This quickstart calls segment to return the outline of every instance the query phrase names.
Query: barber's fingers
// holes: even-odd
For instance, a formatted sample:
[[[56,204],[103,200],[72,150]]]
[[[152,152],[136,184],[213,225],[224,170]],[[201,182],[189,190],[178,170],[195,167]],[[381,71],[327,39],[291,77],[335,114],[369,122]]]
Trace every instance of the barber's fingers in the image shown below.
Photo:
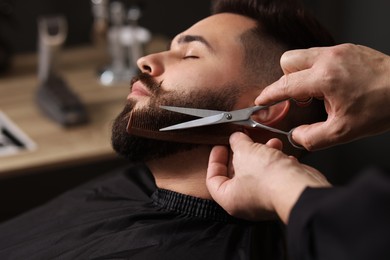
[[[273,138],[269,140],[266,144],[267,146],[278,150],[282,150],[283,148],[283,144],[281,140],[276,138]]]
[[[297,143],[305,147],[308,151],[312,151],[327,148],[334,145],[339,137],[337,133],[337,125],[331,125],[336,123],[329,121],[315,123],[310,125],[302,125],[294,129],[292,135],[292,139]]]
[[[229,139],[231,148],[234,153],[235,151],[243,146],[250,145],[254,143],[252,139],[247,135],[241,132],[237,132],[233,134],[232,134]]]
[[[253,147],[249,147],[256,143],[249,137],[249,136],[241,132],[237,132],[233,134],[232,134],[230,138],[230,143],[232,151],[234,152],[241,148],[244,146],[248,147],[249,149],[253,149]],[[283,150],[283,144],[281,140],[277,138],[273,138],[268,141],[267,140],[266,146],[272,148],[279,150]],[[258,143],[256,145],[260,146],[263,144]]]
[[[227,148],[223,146],[216,146],[212,148],[209,158],[208,169],[207,174],[208,172],[207,178],[219,177],[217,176],[222,177],[222,180],[228,179],[228,172],[229,156],[229,152]]]
[[[229,152],[227,147],[221,146],[215,146],[211,151],[208,165],[206,183],[211,195],[217,201],[221,201],[226,199],[223,197],[230,182],[232,180],[229,171]],[[230,140],[230,146],[233,152],[235,159],[239,161],[244,162],[248,160],[248,154],[252,154],[254,150],[254,144],[258,147],[264,146],[255,142],[248,136],[240,132],[238,132],[231,135]],[[266,146],[280,150],[282,149],[282,142],[278,139],[275,138],[268,141]]]
[[[281,65],[285,75],[280,78],[279,80],[268,86],[263,90],[259,97],[256,98],[255,103],[258,105],[272,104],[271,103],[290,98],[293,98],[297,100],[306,100],[311,97],[323,97],[322,88],[318,85],[321,84],[319,78],[323,75],[318,75],[322,71],[312,68],[319,58],[321,51],[317,48],[311,48],[313,49],[288,51],[289,52],[284,53],[281,59]]]
[[[280,62],[281,67],[284,73],[284,74],[288,74],[299,71],[307,69],[312,67],[315,61],[316,61],[320,51],[318,48],[313,48],[309,49],[293,50],[285,52],[281,57]]]
[[[321,87],[319,86],[320,82],[314,72],[308,69],[307,69],[282,76],[279,80],[266,87],[256,99],[255,102],[256,105],[265,105],[269,104],[286,99],[292,98],[298,101],[301,100],[306,100],[312,97],[321,98],[324,96]]]
[[[207,173],[207,185],[210,191],[217,191],[224,183],[230,179],[229,175],[229,152],[227,147],[221,146],[215,146],[211,151],[209,158]],[[242,133],[238,132],[231,135],[230,140],[230,146],[233,152],[238,149],[242,145],[247,145],[253,142],[248,136]],[[238,153],[233,156],[240,156],[240,153]]]

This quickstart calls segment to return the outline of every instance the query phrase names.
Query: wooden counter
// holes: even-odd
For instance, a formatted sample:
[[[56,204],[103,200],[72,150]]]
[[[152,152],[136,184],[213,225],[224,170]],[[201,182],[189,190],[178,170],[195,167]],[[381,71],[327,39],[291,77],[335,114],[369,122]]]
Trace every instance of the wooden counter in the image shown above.
[[[0,77],[0,109],[24,132],[37,144],[37,149],[33,151],[24,151],[19,154],[0,158],[0,178],[32,173],[38,171],[94,162],[105,159],[115,158],[116,156],[111,147],[110,140],[112,121],[123,108],[129,89],[129,84],[125,83],[109,87],[101,86],[97,79],[97,69],[105,63],[105,55],[88,46],[75,49],[64,50],[61,56],[60,73],[71,87],[73,91],[77,93],[86,106],[90,117],[90,122],[81,126],[65,128],[56,123],[42,114],[35,101],[35,96],[38,85],[36,59],[36,55],[24,55],[15,57],[11,72],[6,75]]]

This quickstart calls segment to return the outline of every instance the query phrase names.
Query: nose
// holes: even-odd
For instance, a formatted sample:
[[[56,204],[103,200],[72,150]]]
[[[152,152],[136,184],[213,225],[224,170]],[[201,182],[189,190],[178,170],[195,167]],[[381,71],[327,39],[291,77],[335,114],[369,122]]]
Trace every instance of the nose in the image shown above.
[[[152,54],[142,57],[137,60],[137,65],[141,72],[146,73],[152,76],[157,76],[162,74],[164,70],[164,68],[162,58],[162,54],[160,53],[155,53],[157,54]]]

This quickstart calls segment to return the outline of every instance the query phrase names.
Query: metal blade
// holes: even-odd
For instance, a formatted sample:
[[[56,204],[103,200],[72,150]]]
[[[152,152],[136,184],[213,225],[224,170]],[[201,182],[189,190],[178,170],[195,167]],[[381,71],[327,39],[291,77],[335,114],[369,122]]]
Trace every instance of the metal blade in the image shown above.
[[[166,106],[160,106],[160,108],[171,111],[194,116],[201,117],[206,117],[223,113],[223,111],[213,110],[202,109],[188,108],[184,107]]]
[[[190,121],[178,124],[163,128],[160,129],[160,131],[164,131],[173,130],[190,128],[203,126],[208,125],[216,124],[220,122],[224,117],[224,113],[219,112],[219,114]]]

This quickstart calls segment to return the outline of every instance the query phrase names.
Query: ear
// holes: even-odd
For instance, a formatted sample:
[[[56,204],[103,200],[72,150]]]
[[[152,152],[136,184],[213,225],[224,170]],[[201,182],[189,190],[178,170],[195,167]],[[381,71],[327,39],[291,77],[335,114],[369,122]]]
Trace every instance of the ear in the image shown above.
[[[284,118],[287,114],[289,110],[290,106],[290,102],[287,100],[286,101],[279,103],[269,107],[270,108],[263,109],[257,112],[252,115],[252,119],[256,121],[265,125],[273,125],[277,123]]]

